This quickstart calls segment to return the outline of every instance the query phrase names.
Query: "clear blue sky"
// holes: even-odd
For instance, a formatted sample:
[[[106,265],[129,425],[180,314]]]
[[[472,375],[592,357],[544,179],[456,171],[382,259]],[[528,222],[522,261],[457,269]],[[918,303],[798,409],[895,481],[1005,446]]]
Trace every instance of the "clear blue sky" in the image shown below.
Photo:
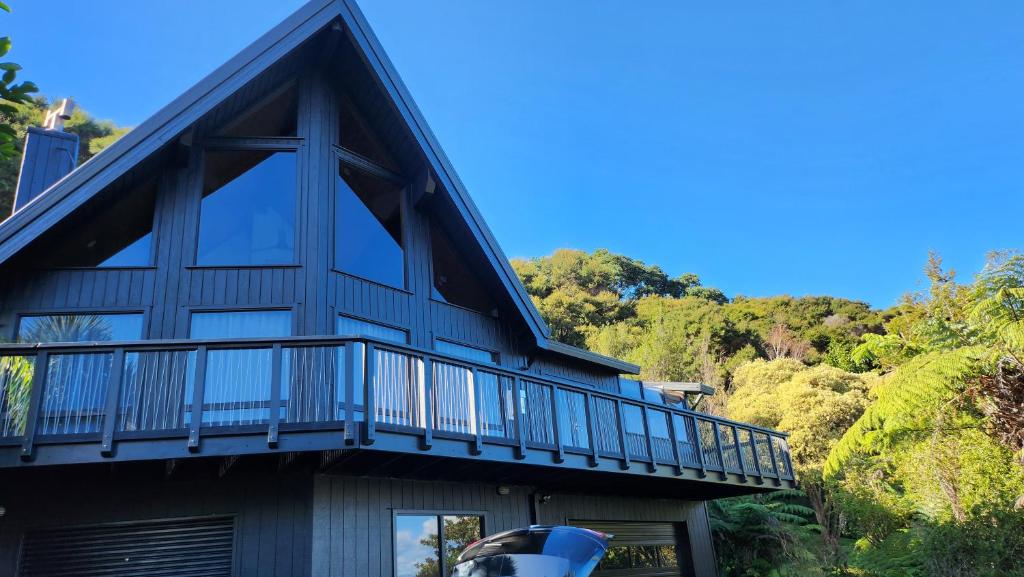
[[[905,291],[921,289],[921,268],[931,248],[966,277],[978,270],[987,250],[1022,247],[1024,203],[1024,2],[908,1],[714,3],[595,1],[374,0],[362,3],[367,16],[509,256],[541,256],[559,247],[606,248],[658,264],[671,274],[694,272],[731,295],[832,294],[888,306]],[[64,3],[12,0],[13,15],[0,17],[15,42],[11,56],[48,96],[72,95],[94,115],[136,125],[302,4],[300,0],[226,0],[208,1],[70,0]]]

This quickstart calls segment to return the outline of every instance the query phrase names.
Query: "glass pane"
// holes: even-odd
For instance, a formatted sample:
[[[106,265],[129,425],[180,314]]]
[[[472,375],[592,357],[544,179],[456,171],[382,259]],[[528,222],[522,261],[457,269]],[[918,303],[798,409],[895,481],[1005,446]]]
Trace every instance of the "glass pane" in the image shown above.
[[[441,353],[481,363],[492,364],[496,364],[495,354],[491,351],[439,339],[435,341],[435,350]]]
[[[350,168],[342,164],[339,169],[335,218],[335,255],[336,267],[344,272],[383,284],[400,288],[405,287],[404,254],[402,242],[401,200],[402,188],[398,185]]]
[[[386,341],[402,344],[408,343],[408,335],[407,331],[363,320],[340,315],[336,322],[336,335],[364,335]]]
[[[604,570],[613,569],[624,569],[630,567],[630,548],[625,546],[609,547],[606,553],[600,564],[600,569]]]
[[[225,126],[217,135],[221,137],[287,137],[296,135],[297,121],[297,91],[295,83],[287,87],[282,88],[268,96]]]
[[[54,342],[132,341],[142,339],[143,314],[63,314],[57,315],[25,316],[20,319],[18,337],[19,342],[45,343]]]
[[[633,562],[632,566],[636,568],[649,568],[658,566],[658,550],[657,546],[643,545],[645,546],[632,546]]]
[[[195,372],[195,351],[149,351],[145,352],[130,352],[125,355],[125,363],[118,410],[117,423],[118,431],[141,431],[178,429],[184,427],[185,391],[192,389]]]
[[[474,388],[470,386],[471,371],[463,367],[441,362],[433,362],[433,399],[434,403],[433,424],[436,430],[467,434],[476,434],[476,422]]]
[[[468,546],[482,537],[482,525],[481,518],[477,516],[443,516],[444,527],[446,567],[450,570],[454,567],[459,554]]]
[[[648,457],[642,407],[626,403],[622,405],[626,446],[630,456]]]
[[[87,214],[70,216],[67,221],[58,225],[46,234],[38,246],[48,248],[31,253],[32,266],[41,268],[58,267],[142,267],[151,265],[152,234],[157,186],[154,178],[131,188],[105,190],[95,202],[90,204]]]
[[[489,293],[470,267],[466,263],[463,256],[446,232],[431,218],[431,240],[434,278],[431,298],[484,313],[489,315],[495,309],[495,305]]]
[[[241,151],[210,151],[206,153],[203,198],[201,206],[197,263],[201,265],[257,265],[290,264],[294,262],[296,183],[296,165],[295,154],[290,152]]]
[[[588,425],[586,411],[586,398],[582,393],[559,389],[559,429],[562,443],[567,446],[589,449]]]
[[[35,357],[15,356],[0,357],[0,437],[22,436],[25,430],[35,365]]]
[[[50,356],[48,366],[37,430],[41,434],[74,434],[99,432],[102,425],[106,395],[112,359],[112,354],[55,354]]]
[[[439,558],[439,549],[438,518],[433,515],[398,515],[395,519],[395,533],[394,544],[396,577],[441,577]]]
[[[678,567],[678,561],[675,546],[669,545],[658,546],[659,560],[660,567]]]
[[[238,350],[213,350],[208,353],[203,399],[203,424],[213,426],[260,423],[269,419],[271,364],[271,349],[242,349]],[[192,313],[191,337],[197,339],[282,337],[291,335],[291,311],[236,311],[229,312]],[[187,393],[186,398],[191,399],[191,395]]]

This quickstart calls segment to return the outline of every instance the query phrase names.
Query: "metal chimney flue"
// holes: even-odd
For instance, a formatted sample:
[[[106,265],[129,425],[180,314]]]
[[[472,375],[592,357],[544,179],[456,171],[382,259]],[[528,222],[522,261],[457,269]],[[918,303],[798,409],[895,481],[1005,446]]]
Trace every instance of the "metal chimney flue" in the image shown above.
[[[76,134],[64,132],[64,122],[70,118],[75,106],[72,99],[68,98],[61,101],[60,105],[47,113],[42,127],[28,127],[18,181],[15,193],[14,212],[18,211],[56,182],[72,171],[77,166],[79,139]]]

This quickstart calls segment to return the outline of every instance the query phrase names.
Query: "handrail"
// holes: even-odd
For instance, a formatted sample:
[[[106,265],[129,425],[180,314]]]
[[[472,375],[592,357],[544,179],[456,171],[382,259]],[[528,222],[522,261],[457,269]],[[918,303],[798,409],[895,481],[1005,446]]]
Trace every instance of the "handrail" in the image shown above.
[[[763,478],[758,442],[766,441],[775,479],[793,478],[786,433],[689,409],[598,389],[567,379],[473,361],[421,347],[394,343],[367,335],[355,334],[335,336],[302,336],[273,338],[206,339],[0,344],[0,357],[36,357],[37,368],[29,406],[22,450],[23,459],[31,459],[36,438],[36,428],[41,419],[47,372],[54,361],[73,355],[111,354],[102,407],[67,406],[47,409],[47,419],[79,419],[89,411],[98,410],[107,418],[101,423],[102,455],[111,456],[122,378],[128,354],[154,353],[158,363],[164,352],[179,360],[186,356],[194,366],[178,367],[177,379],[191,379],[189,396],[180,408],[146,406],[173,416],[176,409],[184,412],[189,451],[199,451],[200,438],[207,428],[203,417],[221,411],[221,416],[211,417],[211,427],[230,425],[221,418],[264,423],[269,446],[276,447],[285,415],[299,395],[292,392],[285,403],[282,399],[282,367],[289,366],[294,378],[325,377],[337,380],[332,386],[343,387],[344,399],[322,397],[323,390],[306,391],[300,400],[313,402],[317,410],[328,411],[315,418],[301,417],[288,423],[344,422],[346,444],[373,444],[378,430],[393,430],[376,413],[378,404],[387,412],[387,398],[375,399],[374,386],[390,386],[406,397],[397,402],[418,403],[419,410],[407,405],[405,412],[420,411],[421,447],[430,449],[434,433],[447,434],[441,416],[449,424],[467,420],[456,433],[470,432],[471,454],[481,454],[486,428],[502,424],[506,441],[514,443],[517,458],[524,458],[527,448],[553,451],[555,463],[562,462],[568,452],[590,451],[592,467],[597,465],[597,457],[619,459],[623,469],[628,469],[632,460],[644,461],[652,473],[661,465],[673,465],[679,475],[684,467],[719,471],[724,479],[731,472]],[[582,394],[587,430],[585,448],[565,443],[561,418],[578,419],[565,411],[579,411],[563,405],[560,392]],[[309,349],[309,353],[292,352],[288,355],[315,355],[318,347],[344,349],[345,374],[323,373],[334,370],[322,362],[298,368],[282,357],[282,351]],[[404,358],[405,377],[393,377],[384,385],[377,384],[374,354],[389,353]],[[486,423],[480,397],[495,384],[485,385],[484,374],[497,379],[499,422]],[[594,409],[596,401],[613,404],[616,433],[617,454],[607,454],[612,430],[596,428],[603,420]],[[226,409],[216,396],[228,394],[216,388],[249,380],[248,388],[228,387],[230,393],[240,395],[239,416],[223,417]],[[239,351],[231,357],[222,352],[216,362],[239,361],[227,369],[259,371],[244,376],[213,365],[213,354],[223,351]],[[623,407],[639,408],[640,427],[630,433]],[[215,401],[204,397],[205,378],[212,375],[214,396]],[[538,402],[538,420],[523,414],[523,407]],[[714,430],[712,446],[702,433],[702,421]],[[433,374],[439,364],[459,369],[454,373]],[[132,410],[153,399],[133,398]],[[708,450],[718,454],[718,463],[707,463]],[[253,360],[266,359],[267,366],[251,367]],[[691,446],[684,461],[679,443]],[[457,375],[463,372],[469,375],[463,384]],[[176,382],[162,381],[164,387],[174,387]],[[721,437],[731,429],[730,442]],[[651,423],[660,423],[656,436]],[[605,448],[599,448],[598,430]],[[357,429],[354,416],[361,411]],[[83,434],[83,429],[75,429],[70,434]],[[672,442],[672,450],[665,449],[665,442]],[[266,383],[253,377],[268,377]],[[731,455],[727,463],[723,449]],[[454,392],[464,386],[465,393]],[[660,452],[655,452],[655,438]]]
[[[788,433],[686,408],[663,404],[589,387],[581,383],[551,375],[544,375],[497,365],[480,364],[448,354],[412,345],[400,344],[361,334],[332,336],[305,336],[211,339],[178,339],[119,341],[104,341],[61,343],[0,343],[0,356],[9,356],[20,353],[25,354],[44,350],[60,354],[113,352],[117,349],[122,349],[126,352],[141,352],[197,350],[201,345],[211,350],[252,349],[262,348],[271,349],[278,344],[285,346],[340,346],[349,343],[372,344],[375,348],[400,353],[424,356],[469,370],[476,369],[510,377],[516,376],[535,382],[567,388],[633,404],[661,410],[673,411],[682,415],[691,415],[776,436],[788,438]]]

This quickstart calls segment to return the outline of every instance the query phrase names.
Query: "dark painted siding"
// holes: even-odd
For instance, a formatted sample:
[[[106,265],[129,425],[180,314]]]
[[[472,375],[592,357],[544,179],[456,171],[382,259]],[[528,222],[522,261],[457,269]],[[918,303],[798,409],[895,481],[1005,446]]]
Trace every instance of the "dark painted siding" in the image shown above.
[[[529,489],[514,486],[510,495],[498,495],[496,485],[445,483],[390,479],[376,479],[334,476],[320,476],[314,482],[313,515],[312,576],[319,577],[393,576],[393,534],[392,515],[395,510],[405,510],[485,512],[485,532],[493,533],[530,524]]]
[[[68,475],[52,474],[44,478],[36,476],[29,482],[0,481],[0,495],[7,512],[0,522],[0,575],[15,575],[20,540],[24,529],[212,515],[233,515],[237,518],[234,557],[235,575],[240,577],[305,576],[310,574],[311,514],[312,479],[308,476],[274,478],[264,477],[196,481],[132,480],[114,481],[102,478],[68,480]]]
[[[23,158],[20,169],[14,203],[15,210],[19,210],[51,185],[69,173],[77,165],[79,142],[78,135],[57,130],[48,130],[37,127],[29,127],[27,132]],[[6,218],[7,214],[0,217]]]
[[[576,495],[554,495],[548,503],[538,505],[538,522],[544,524],[563,524],[570,520],[663,522],[686,523],[694,565],[695,577],[716,577],[717,572],[712,541],[704,502],[666,499],[654,499],[639,497],[627,497]]]

